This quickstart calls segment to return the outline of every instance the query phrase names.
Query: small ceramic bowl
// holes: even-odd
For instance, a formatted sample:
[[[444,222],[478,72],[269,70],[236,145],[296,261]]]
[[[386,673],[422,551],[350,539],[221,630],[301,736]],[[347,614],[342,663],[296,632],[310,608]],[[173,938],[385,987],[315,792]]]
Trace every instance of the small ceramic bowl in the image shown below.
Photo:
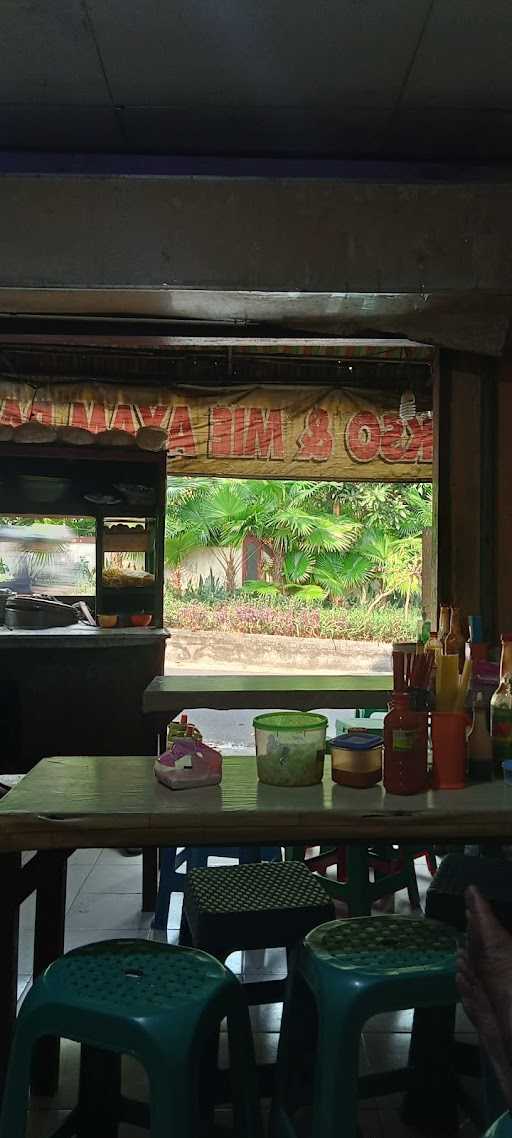
[[[100,628],[107,629],[113,628],[117,625],[118,619],[117,614],[98,614],[97,621]]]
[[[151,624],[152,618],[152,614],[142,613],[137,614],[132,614],[130,619],[132,626],[139,627],[147,627]]]

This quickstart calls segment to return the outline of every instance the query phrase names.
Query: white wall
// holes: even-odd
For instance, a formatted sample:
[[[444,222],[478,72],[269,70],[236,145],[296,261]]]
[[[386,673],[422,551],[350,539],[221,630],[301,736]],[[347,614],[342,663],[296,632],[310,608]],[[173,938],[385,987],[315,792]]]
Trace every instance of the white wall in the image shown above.
[[[223,566],[216,557],[216,549],[212,548],[205,550],[199,550],[195,553],[188,555],[184,560],[181,567],[181,576],[183,589],[190,585],[194,588],[198,587],[200,576],[205,581],[209,578],[210,570],[221,585],[225,586],[225,572]],[[233,550],[236,566],[236,587],[240,587],[242,583],[242,563],[241,550]],[[219,554],[226,554],[229,550],[219,550]],[[167,568],[165,576],[169,577],[170,572]]]

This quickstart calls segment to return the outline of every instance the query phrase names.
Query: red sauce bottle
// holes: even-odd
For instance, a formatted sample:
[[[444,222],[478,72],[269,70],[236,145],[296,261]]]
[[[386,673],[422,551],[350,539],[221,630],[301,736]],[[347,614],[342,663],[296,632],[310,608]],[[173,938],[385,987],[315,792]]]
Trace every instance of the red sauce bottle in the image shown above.
[[[390,711],[384,719],[384,764],[383,783],[387,792],[398,795],[415,794],[425,790],[427,782],[427,757],[426,732],[418,714],[410,709],[408,692],[393,693]]]

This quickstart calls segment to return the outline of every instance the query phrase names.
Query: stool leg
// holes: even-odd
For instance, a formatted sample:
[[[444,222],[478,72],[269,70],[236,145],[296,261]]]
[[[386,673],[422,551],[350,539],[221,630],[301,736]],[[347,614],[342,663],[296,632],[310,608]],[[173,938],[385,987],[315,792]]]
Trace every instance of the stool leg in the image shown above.
[[[172,1083],[170,1079],[169,1063],[164,1056],[157,1057],[153,1054],[151,1059],[150,1080],[150,1138],[169,1138],[171,1132],[182,1138],[197,1138],[196,1115],[194,1088],[189,1071],[185,1066],[181,1071],[179,1063],[172,1062]]]
[[[350,917],[371,916],[371,896],[368,865],[368,854],[367,847],[359,844],[351,844],[346,847],[346,871],[347,875],[346,886],[346,894]]]
[[[293,1134],[290,1119],[302,1109],[310,1105],[312,1096],[311,1083],[318,1046],[318,1026],[315,1002],[310,989],[297,967],[292,967],[288,976],[279,1041],[276,1074],[269,1124],[269,1138],[279,1138]]]
[[[152,912],[155,910],[158,889],[157,885],[158,881],[158,851],[156,847],[148,847],[143,849],[142,854],[142,910]]]
[[[402,1118],[406,1125],[417,1126],[428,1126],[440,1135],[456,1134],[458,1129],[457,1088],[452,1056],[456,1009],[454,1004],[440,1007],[415,1008],[408,1065],[409,1086],[402,1105]]]
[[[21,870],[21,854],[17,852],[0,854],[0,865],[2,884],[2,934],[0,938],[0,973],[2,980],[0,987],[0,1095],[8,1064],[9,1054],[16,1022],[19,924],[19,910],[18,887]]]
[[[311,1138],[340,1138],[340,1113],[342,1112],[343,1138],[357,1138],[359,1045],[363,1023],[356,1012],[355,1002],[349,995],[342,1001],[339,992],[337,1000],[328,1006],[326,1000],[320,1013],[319,1026],[319,1040],[316,1063]]]
[[[415,863],[413,852],[407,847],[400,847],[400,852],[402,863],[406,871],[408,897],[411,909],[416,910],[421,909],[421,904],[416,874]]]
[[[0,1118],[0,1138],[25,1138],[27,1110],[29,1103],[30,1073],[34,1039],[31,1032],[18,1023],[12,1049],[6,1078]]]
[[[227,1019],[234,1119],[234,1133],[241,1138],[262,1138],[262,1122],[259,1108],[253,1040],[247,1006],[237,986],[234,990],[230,1001]]]
[[[101,1134],[101,1138],[117,1138],[120,1115],[121,1073],[121,1054],[83,1045],[81,1050],[77,1125],[77,1138],[88,1138],[91,1133]]]
[[[67,864],[67,858],[70,851],[51,850],[40,852],[37,856],[40,860],[39,880],[36,895],[35,931],[34,940],[34,979],[64,952]],[[54,1094],[58,1086],[59,1074],[60,1040],[56,1038],[45,1038],[37,1041],[34,1048],[32,1067],[32,1089],[36,1094],[47,1096]]]
[[[178,940],[178,944],[181,946],[191,947],[193,943],[189,925],[186,915],[184,905],[183,905],[180,922],[180,926]]]
[[[160,849],[160,876],[153,923],[153,927],[157,929],[165,930],[167,927],[168,916],[174,880],[176,849],[175,847],[165,847]]]

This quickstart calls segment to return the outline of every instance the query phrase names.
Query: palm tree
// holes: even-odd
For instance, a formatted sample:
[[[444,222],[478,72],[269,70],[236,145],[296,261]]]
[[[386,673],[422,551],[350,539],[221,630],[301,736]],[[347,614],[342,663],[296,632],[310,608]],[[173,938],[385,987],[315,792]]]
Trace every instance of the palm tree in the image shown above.
[[[210,548],[224,574],[228,591],[234,592],[244,539],[249,535],[261,541],[269,565],[263,580],[246,582],[245,591],[270,595],[285,594],[308,600],[330,599],[334,604],[351,597],[373,609],[392,597],[403,599],[408,614],[411,599],[421,594],[421,533],[431,520],[431,487],[423,484],[403,486],[377,482],[364,484],[303,481],[207,479],[170,479],[168,490],[166,560],[173,567],[175,587],[181,588],[180,567],[186,555],[200,548]]]
[[[254,588],[259,591],[277,591],[288,589],[312,598],[310,579],[318,556],[328,552],[344,552],[353,544],[362,527],[351,519],[333,516],[312,503],[317,483],[305,482],[258,480],[220,480],[206,481],[184,501],[182,486],[172,486],[168,498],[166,556],[168,563],[176,566],[186,554],[200,548],[213,548],[225,575],[228,591],[233,592],[240,558],[235,556],[248,535],[259,539],[270,553],[271,582],[254,582]],[[317,600],[327,593],[317,584],[313,594]]]

